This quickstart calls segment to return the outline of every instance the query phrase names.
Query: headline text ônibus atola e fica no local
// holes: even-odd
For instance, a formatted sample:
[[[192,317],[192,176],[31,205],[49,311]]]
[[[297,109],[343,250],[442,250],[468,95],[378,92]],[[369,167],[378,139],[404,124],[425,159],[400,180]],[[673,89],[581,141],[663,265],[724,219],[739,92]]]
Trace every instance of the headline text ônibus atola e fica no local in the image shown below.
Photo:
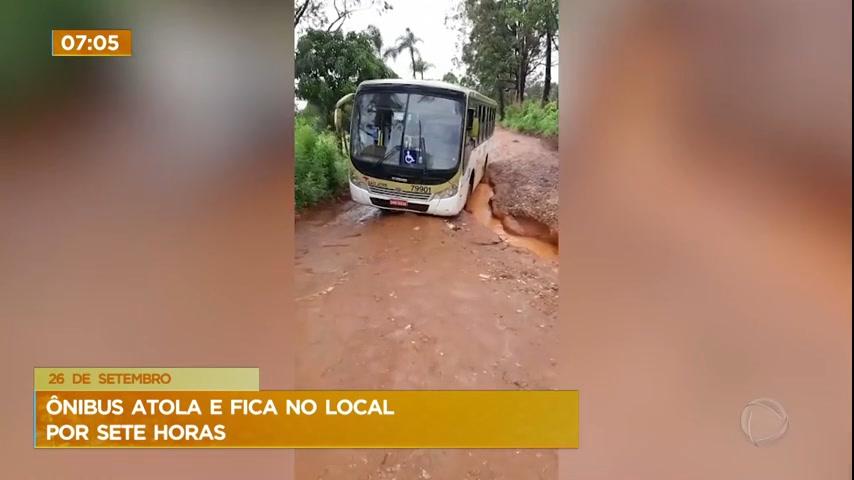
[[[336,402],[324,400],[322,410],[314,399],[287,399],[283,405],[278,405],[271,399],[242,399],[232,398],[224,405],[222,399],[210,399],[205,412],[197,400],[186,401],[167,399],[137,399],[129,412],[131,416],[193,416],[212,415],[250,416],[280,415],[316,415],[341,416],[356,415],[395,415],[387,399],[369,399],[363,398],[341,399]],[[121,399],[81,399],[63,400],[54,394],[46,405],[48,414],[56,416],[120,416],[126,414],[126,407]],[[224,440],[226,436],[224,425],[154,425],[154,440]],[[96,439],[104,441],[131,440],[148,440],[146,425],[124,424],[101,424],[96,429]],[[90,440],[90,434],[88,425],[48,425],[46,429],[47,439],[78,440]]]
[[[121,415],[125,413],[125,407],[121,399],[81,399],[61,400],[57,395],[53,395],[47,405],[47,411],[52,415]],[[394,415],[386,399],[358,399],[341,399],[334,403],[328,399],[324,402],[325,408],[319,412],[326,415]],[[135,415],[203,415],[199,402],[193,399],[188,402],[169,399],[137,399],[130,414]],[[231,415],[278,415],[280,410],[272,399],[231,399],[226,411]],[[315,400],[309,399],[286,399],[284,407],[284,415],[313,415],[318,413],[318,406]],[[207,415],[223,415],[223,400],[211,399]]]

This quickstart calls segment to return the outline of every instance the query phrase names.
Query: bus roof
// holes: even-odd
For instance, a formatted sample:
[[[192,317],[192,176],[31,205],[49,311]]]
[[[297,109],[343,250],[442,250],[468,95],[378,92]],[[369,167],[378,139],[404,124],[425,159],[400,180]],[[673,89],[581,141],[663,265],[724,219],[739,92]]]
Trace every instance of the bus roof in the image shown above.
[[[476,99],[493,107],[497,107],[497,103],[493,100],[472,89],[443,81],[407,79],[377,79],[373,80],[367,80],[362,82],[358,87],[367,86],[395,85],[420,86],[441,89],[463,93],[468,96]]]

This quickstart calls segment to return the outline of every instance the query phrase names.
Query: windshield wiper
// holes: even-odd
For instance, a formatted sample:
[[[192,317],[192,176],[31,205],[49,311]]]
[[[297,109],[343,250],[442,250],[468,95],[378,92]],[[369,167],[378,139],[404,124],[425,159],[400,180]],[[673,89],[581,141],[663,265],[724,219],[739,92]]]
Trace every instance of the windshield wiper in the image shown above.
[[[422,122],[420,117],[418,121],[419,131],[419,147],[420,151],[419,154],[421,158],[422,164],[422,177],[426,175],[427,169],[426,146],[426,142],[423,137],[422,132]]]
[[[394,153],[400,150],[400,146],[401,145],[397,144],[382,158],[373,165],[373,167],[377,167],[384,163],[391,158]]]

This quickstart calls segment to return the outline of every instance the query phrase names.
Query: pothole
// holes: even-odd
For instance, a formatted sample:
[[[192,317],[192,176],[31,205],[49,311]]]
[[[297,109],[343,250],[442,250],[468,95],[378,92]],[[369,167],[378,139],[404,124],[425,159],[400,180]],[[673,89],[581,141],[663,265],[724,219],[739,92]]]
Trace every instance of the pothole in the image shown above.
[[[504,241],[513,246],[526,249],[540,257],[551,260],[558,260],[559,254],[558,245],[538,237],[548,235],[548,228],[530,219],[519,219],[507,216],[502,219],[495,216],[491,206],[491,200],[494,194],[492,187],[486,182],[482,182],[474,190],[466,208],[475,218],[480,223],[488,227]]]

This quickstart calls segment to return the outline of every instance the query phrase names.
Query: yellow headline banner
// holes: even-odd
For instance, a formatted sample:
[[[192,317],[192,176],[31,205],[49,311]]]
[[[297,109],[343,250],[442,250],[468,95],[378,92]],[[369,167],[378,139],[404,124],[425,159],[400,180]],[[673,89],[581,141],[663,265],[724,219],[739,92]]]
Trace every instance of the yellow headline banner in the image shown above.
[[[260,386],[260,372],[258,368],[34,368],[34,391],[65,391],[193,391],[258,391]]]
[[[578,391],[267,391],[253,392],[217,391],[180,392],[124,391],[36,391],[34,395],[34,446],[38,448],[545,448],[578,448]]]

